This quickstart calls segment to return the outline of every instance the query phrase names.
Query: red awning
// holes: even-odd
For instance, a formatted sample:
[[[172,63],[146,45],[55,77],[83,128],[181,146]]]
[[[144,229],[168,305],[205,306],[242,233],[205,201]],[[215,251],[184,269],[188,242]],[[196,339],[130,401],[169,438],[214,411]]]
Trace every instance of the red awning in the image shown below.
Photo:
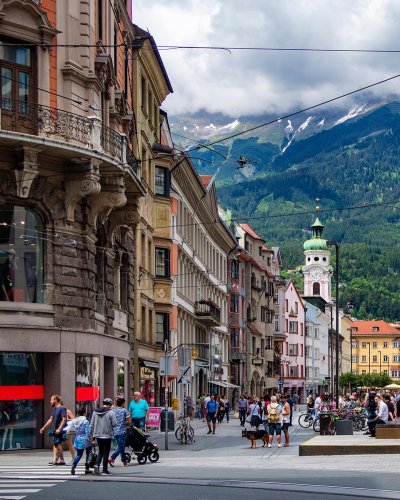
[[[262,334],[257,328],[254,324],[250,323],[247,324],[247,325],[250,331],[255,334],[261,336],[262,336]]]

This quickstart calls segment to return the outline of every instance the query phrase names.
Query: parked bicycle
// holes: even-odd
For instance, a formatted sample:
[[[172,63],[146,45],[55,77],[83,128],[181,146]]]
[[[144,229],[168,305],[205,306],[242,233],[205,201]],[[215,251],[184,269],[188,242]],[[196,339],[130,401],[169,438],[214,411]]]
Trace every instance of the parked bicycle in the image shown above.
[[[175,436],[178,442],[188,444],[194,442],[194,430],[192,426],[191,427],[191,422],[189,417],[185,417],[181,414],[177,422],[177,428],[175,432]]]
[[[299,416],[298,421],[299,425],[304,428],[310,428],[313,424],[316,418],[315,411],[316,410],[312,410],[312,411],[305,413],[303,413]]]

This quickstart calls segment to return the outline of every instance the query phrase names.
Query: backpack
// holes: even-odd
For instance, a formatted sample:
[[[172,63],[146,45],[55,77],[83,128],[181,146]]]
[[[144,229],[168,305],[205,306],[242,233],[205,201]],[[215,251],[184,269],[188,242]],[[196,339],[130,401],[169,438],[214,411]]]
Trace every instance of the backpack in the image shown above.
[[[277,410],[278,410],[279,406],[277,403],[273,408],[271,404],[270,406],[270,410],[268,416],[268,422],[271,423],[279,423],[280,419],[280,416]]]

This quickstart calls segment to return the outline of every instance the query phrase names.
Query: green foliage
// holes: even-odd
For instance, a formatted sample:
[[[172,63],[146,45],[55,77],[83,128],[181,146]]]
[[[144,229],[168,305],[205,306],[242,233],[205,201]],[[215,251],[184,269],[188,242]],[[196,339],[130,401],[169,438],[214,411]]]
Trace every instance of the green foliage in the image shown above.
[[[303,242],[310,237],[310,225],[316,220],[313,211],[316,196],[321,199],[321,212],[319,216],[325,226],[324,237],[339,241],[341,258],[340,267],[340,305],[348,309],[357,319],[372,319],[377,318],[391,321],[400,320],[400,182],[400,124],[398,106],[390,104],[357,120],[349,121],[291,145],[283,155],[278,155],[273,162],[252,180],[218,188],[218,196],[223,207],[232,209],[234,219],[248,223],[266,239],[268,246],[280,246],[285,268],[295,268],[304,263]],[[255,141],[250,152],[255,155],[257,146]],[[380,207],[371,205],[380,202],[388,204]],[[348,208],[358,206],[366,208]]]
[[[366,374],[361,374],[357,375],[350,372],[346,372],[340,375],[339,381],[339,385],[343,388],[355,389],[359,387],[373,387],[382,388],[392,383],[392,379],[385,373],[373,374],[368,373]]]

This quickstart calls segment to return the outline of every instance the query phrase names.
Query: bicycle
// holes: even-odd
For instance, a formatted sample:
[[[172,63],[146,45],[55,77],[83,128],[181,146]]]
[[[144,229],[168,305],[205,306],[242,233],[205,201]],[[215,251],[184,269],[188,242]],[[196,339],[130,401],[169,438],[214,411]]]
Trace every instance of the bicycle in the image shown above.
[[[315,409],[311,411],[306,413],[303,413],[299,416],[298,421],[299,425],[304,428],[309,428],[313,425],[315,418]]]
[[[178,442],[187,444],[194,442],[194,430],[192,426],[191,427],[191,422],[189,417],[185,417],[181,414],[178,420],[178,426],[175,432],[175,436]]]

